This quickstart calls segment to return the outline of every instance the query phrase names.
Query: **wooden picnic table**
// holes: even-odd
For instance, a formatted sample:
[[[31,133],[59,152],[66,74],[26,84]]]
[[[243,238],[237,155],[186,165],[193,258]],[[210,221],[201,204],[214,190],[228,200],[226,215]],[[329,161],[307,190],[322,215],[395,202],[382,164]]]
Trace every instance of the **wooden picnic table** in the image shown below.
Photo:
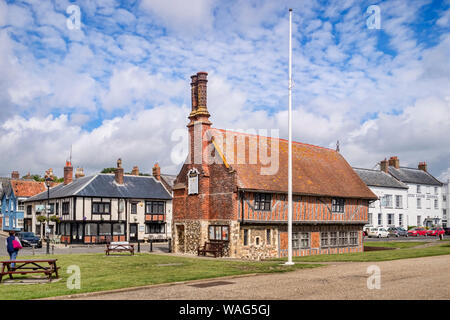
[[[110,256],[110,252],[124,252],[122,251],[130,252],[131,255],[134,255],[134,245],[129,243],[130,242],[112,242],[108,244],[106,244],[105,254]]]
[[[2,267],[0,277],[0,283],[4,275],[9,275],[9,279],[13,279],[12,275],[15,274],[22,274],[22,275],[34,273],[44,273],[49,277],[49,281],[51,281],[53,272],[58,279],[58,268],[56,264],[57,259],[42,259],[40,260],[14,260],[0,261]],[[15,268],[10,266],[15,262]]]

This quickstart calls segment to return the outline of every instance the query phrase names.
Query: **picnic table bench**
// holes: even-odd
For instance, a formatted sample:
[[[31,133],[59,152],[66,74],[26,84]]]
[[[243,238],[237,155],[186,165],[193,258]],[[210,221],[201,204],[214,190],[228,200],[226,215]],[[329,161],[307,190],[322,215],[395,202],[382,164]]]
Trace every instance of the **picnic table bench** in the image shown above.
[[[207,253],[211,253],[214,254],[214,257],[221,256],[219,257],[223,256],[223,243],[221,242],[205,242],[204,246],[198,248],[198,253],[199,257],[201,255],[206,256]]]
[[[131,253],[131,255],[134,255],[134,245],[129,243],[130,242],[112,242],[108,244],[106,244],[105,254],[108,255],[109,255],[110,252],[120,252],[127,251]]]
[[[22,275],[34,273],[43,273],[49,277],[49,281],[53,280],[52,279],[52,274],[55,274],[58,279],[58,271],[59,267],[56,266],[57,259],[44,259],[40,260],[14,260],[0,261],[2,267],[0,277],[0,283],[4,275],[9,275],[9,279],[13,279],[13,274],[20,274]],[[10,266],[15,262],[15,268]]]

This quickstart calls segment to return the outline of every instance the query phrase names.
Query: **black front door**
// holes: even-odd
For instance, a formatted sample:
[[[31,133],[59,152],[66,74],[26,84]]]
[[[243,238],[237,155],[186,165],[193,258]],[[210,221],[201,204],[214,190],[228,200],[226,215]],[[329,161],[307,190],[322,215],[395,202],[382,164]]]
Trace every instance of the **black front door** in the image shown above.
[[[83,223],[72,223],[71,237],[71,243],[83,243],[83,232],[84,230]]]
[[[137,224],[130,224],[130,242],[137,242],[138,238],[138,229]]]

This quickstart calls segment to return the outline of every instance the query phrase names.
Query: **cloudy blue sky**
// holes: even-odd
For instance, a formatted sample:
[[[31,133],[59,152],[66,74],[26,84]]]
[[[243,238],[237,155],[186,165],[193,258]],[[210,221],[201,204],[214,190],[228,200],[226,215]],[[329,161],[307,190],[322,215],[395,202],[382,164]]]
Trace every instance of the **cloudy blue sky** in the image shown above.
[[[293,8],[294,140],[333,148],[339,138],[342,153],[352,166],[372,168],[385,157],[397,155],[402,166],[416,167],[419,161],[426,161],[431,172],[442,180],[450,175],[450,1],[419,0],[415,1],[314,1],[310,0],[280,1],[156,0],[124,1],[106,0],[54,1],[44,0],[0,1],[0,176],[8,176],[12,170],[42,174],[50,166],[59,177],[73,144],[73,164],[89,174],[114,165],[117,158],[121,157],[126,171],[137,165],[147,173],[157,160],[166,173],[176,173],[180,165],[172,160],[171,154],[179,141],[173,138],[174,132],[185,129],[190,108],[190,75],[202,70],[209,72],[208,103],[213,126],[226,129],[279,128],[281,137],[287,137],[288,8]],[[66,11],[70,5],[78,5],[81,15],[81,29],[68,28],[67,21],[71,13]],[[381,29],[370,29],[366,21],[372,17],[366,9],[371,5],[379,5]]]

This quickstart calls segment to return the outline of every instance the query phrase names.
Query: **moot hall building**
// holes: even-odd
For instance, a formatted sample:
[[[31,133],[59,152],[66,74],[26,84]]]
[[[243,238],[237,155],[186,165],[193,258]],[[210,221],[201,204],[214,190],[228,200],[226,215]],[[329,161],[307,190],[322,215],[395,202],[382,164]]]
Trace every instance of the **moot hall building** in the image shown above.
[[[207,242],[219,241],[223,243],[226,256],[249,259],[258,259],[287,256],[288,240],[287,226],[288,216],[288,144],[286,140],[223,130],[213,128],[207,106],[207,72],[200,72],[191,77],[192,110],[189,116],[189,154],[174,183],[173,198],[173,252],[197,254],[197,249]],[[377,198],[355,172],[338,151],[293,141],[293,256],[299,256],[363,251],[362,226],[368,222],[368,204]],[[278,163],[273,172],[267,172],[271,165],[260,155],[269,153]]]

